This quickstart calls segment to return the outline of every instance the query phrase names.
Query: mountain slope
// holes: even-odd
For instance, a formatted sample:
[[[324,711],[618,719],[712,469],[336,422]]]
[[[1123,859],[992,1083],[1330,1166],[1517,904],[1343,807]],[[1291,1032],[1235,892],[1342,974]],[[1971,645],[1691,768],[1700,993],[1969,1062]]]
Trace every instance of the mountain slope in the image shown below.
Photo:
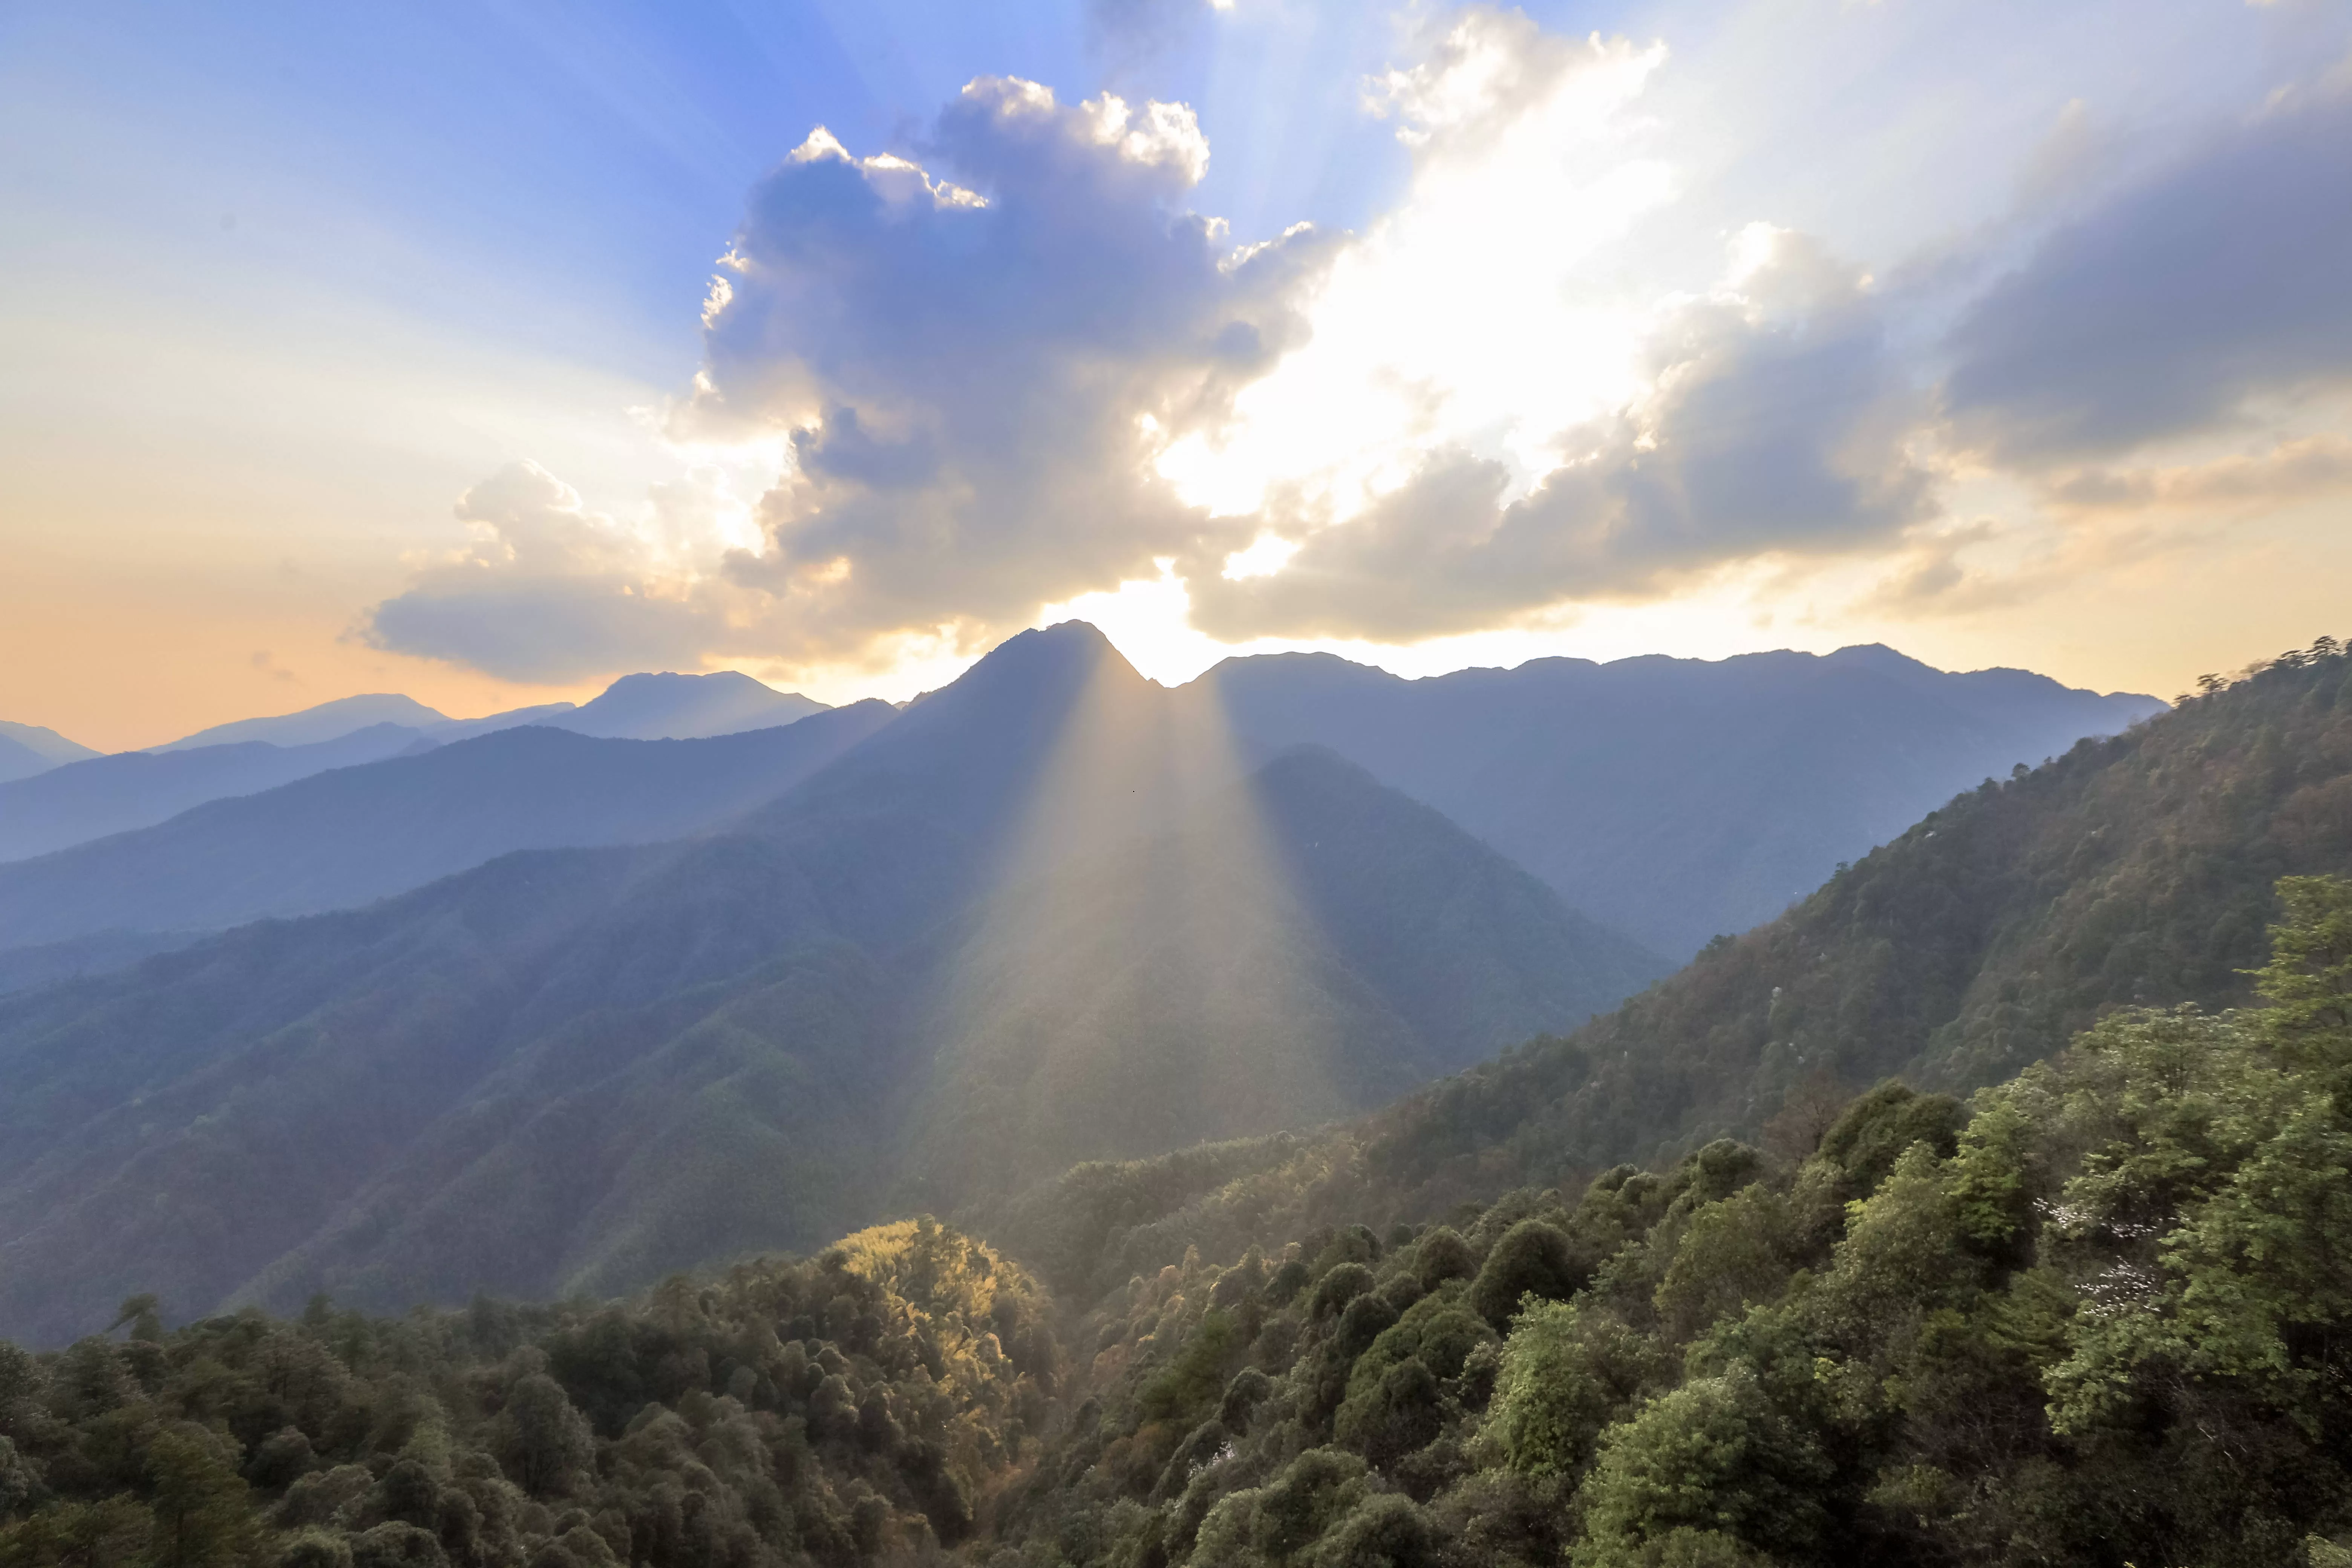
[[[422,737],[415,728],[384,722],[324,742],[293,747],[247,742],[160,752],[128,752],[69,763],[0,788],[0,862],[27,858],[97,838],[154,825],[210,800],[256,793],[334,768],[381,761],[415,747]]]
[[[1845,861],[1860,858],[1965,786],[2065,751],[2081,737],[2114,733],[2163,708],[2152,699],[2080,692],[2020,670],[1948,674],[1873,646],[1821,657],[1780,651],[1711,662],[1643,657],[1604,665],[1559,658],[1411,681],[1327,655],[1290,654],[1225,660],[1185,690],[1215,709],[1245,742],[1269,752],[1306,741],[1328,746],[1445,814],[1550,883],[1576,906],[1671,956],[1687,956],[1716,933],[1741,931],[1772,917]]]
[[[215,727],[153,751],[103,757],[56,737],[41,758],[17,755],[10,732],[26,727],[0,725],[0,862],[32,858],[108,836],[154,825],[209,801],[251,795],[323,772],[391,757],[425,742],[443,745],[531,724],[603,739],[686,741],[779,727],[827,710],[824,705],[730,671],[706,676],[669,674],[625,676],[588,704],[555,703],[455,721],[403,696],[358,696],[292,714]]]
[[[51,768],[102,755],[46,728],[0,721],[0,784],[32,776]]]
[[[100,931],[197,930],[361,904],[521,848],[659,841],[711,827],[789,788],[893,719],[887,704],[870,702],[819,715],[803,724],[700,742],[602,741],[542,728],[512,729],[406,757],[322,773],[262,794],[211,802],[161,825],[0,868],[0,950],[58,942]]]
[[[957,935],[929,1005],[939,1062],[908,1147],[921,1184],[905,1201],[952,1207],[966,1194],[1052,1174],[1080,1160],[1171,1148],[1200,1140],[1318,1123],[1382,1103],[1426,1079],[1480,1059],[1504,1043],[1591,1016],[1665,972],[1666,963],[1565,907],[1549,889],[1447,822],[1326,750],[1295,751],[1191,810],[1176,828],[1105,854],[1071,858],[981,902]]]
[[[35,776],[57,765],[38,752],[6,735],[0,735],[0,784]]]
[[[285,1306],[322,1289],[369,1303],[615,1289],[759,1247],[804,1248],[881,1212],[901,1178],[931,1175],[922,1115],[964,1103],[986,1040],[940,1029],[938,1000],[1000,982],[1005,1006],[970,1016],[1021,1034],[1042,995],[1072,1027],[1049,1037],[1038,1147],[1147,1154],[1182,1139],[1360,1110],[1454,1058],[1545,1019],[1565,1025],[1649,973],[1637,950],[1568,913],[1554,896],[1435,816],[1329,756],[1287,759],[1242,790],[1217,766],[1159,784],[1129,769],[1135,757],[1192,760],[1166,693],[1134,674],[1089,626],[1026,634],[724,835],[661,847],[520,853],[361,911],[249,926],[115,974],[0,1000],[0,1331],[67,1339],[141,1282],[187,1312],[251,1299]],[[1045,1093],[1055,1047],[1087,1040],[1102,1083],[1151,1087],[1171,1044],[1215,1052],[1217,1022],[1239,1005],[1257,1042],[1307,1041],[1320,1078],[1259,1072],[1198,1121],[1086,1125],[1103,1095]],[[1169,955],[1133,856],[1216,869],[1174,907],[1208,933],[1200,966]],[[1396,902],[1383,920],[1326,930],[1317,910],[1366,888]],[[1491,1033],[1482,1041],[1415,1025],[1459,1009]],[[1227,985],[1240,959],[1279,982],[1255,993]],[[974,1164],[992,1180],[1026,1174],[1018,1162]],[[1137,816],[1189,799],[1195,816]],[[763,736],[845,721],[849,709]],[[1411,944],[1429,947],[1419,966],[1391,961]],[[545,743],[530,731],[471,743]],[[464,746],[378,768],[442,762]]]

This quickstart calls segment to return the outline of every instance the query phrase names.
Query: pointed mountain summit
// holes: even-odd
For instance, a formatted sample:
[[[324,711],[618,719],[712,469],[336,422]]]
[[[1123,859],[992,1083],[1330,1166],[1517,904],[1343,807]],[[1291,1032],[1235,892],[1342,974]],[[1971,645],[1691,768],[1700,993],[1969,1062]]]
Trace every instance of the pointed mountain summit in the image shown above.
[[[549,714],[537,721],[593,737],[644,740],[678,740],[706,738],[784,725],[826,710],[827,705],[801,695],[779,691],[748,675],[730,670],[705,674],[657,673],[628,675],[614,681],[600,697],[568,711]]]
[[[1137,741],[1149,731],[1161,689],[1140,676],[1099,630],[1086,622],[1073,621],[1017,635],[993,649],[949,685],[918,696],[889,728],[781,801],[761,822],[776,828],[800,818],[909,811],[992,845],[1019,824],[1021,805],[1034,797],[1050,763],[1076,745]]]

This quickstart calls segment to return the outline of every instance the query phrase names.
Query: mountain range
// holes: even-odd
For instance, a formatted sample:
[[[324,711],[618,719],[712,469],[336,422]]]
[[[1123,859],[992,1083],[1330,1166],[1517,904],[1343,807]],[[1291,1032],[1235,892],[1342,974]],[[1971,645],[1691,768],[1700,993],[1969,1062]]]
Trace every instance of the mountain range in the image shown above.
[[[721,833],[646,847],[520,852],[360,911],[251,925],[105,976],[0,998],[0,1326],[41,1339],[68,1332],[139,1279],[194,1310],[240,1299],[284,1304],[324,1288],[353,1300],[604,1289],[755,1247],[803,1247],[939,1181],[1020,1182],[1076,1158],[1115,1156],[1360,1112],[1539,1026],[1590,1017],[1666,969],[1444,820],[1327,752],[1297,752],[1256,771],[1197,756],[1181,704],[1131,670],[1092,628],[1075,625],[1019,637]],[[495,748],[625,746],[525,729],[288,786],[297,792],[476,758],[481,781],[508,773]],[[1196,873],[1164,921],[1114,918],[1159,898],[1134,859]],[[672,748],[766,745],[858,719],[853,708],[765,732]],[[1005,1121],[1005,1105],[1055,1105],[1046,1126]],[[63,899],[88,876],[62,876],[42,892]],[[213,880],[192,859],[184,886]]]
[[[1866,830],[1837,812],[1924,784],[1925,763],[1873,762],[1859,735],[1872,724],[1952,767],[2060,730],[2116,728],[2144,706],[2021,678],[1946,677],[1877,649],[1709,666],[1644,660],[1410,682],[1326,660],[1239,660],[1172,692],[1140,678],[1093,628],[1076,623],[1013,639],[949,686],[898,710],[870,702],[719,740],[607,741],[527,724],[318,774],[1,868],[0,976],[0,1331],[65,1335],[125,1291],[152,1287],[186,1311],[331,1291],[357,1302],[611,1289],[749,1249],[805,1247],[864,1219],[1027,1190],[1076,1164],[1347,1120],[1530,1036],[1574,1030],[1673,967],[1424,798],[1452,787],[1474,808],[1566,791],[1557,838],[1627,837],[1631,819],[1676,848],[1655,803],[1578,784],[1605,742],[1652,768],[1690,767],[1675,807],[1697,837],[1780,789],[1819,858]],[[1661,869],[1691,879],[1685,928],[1744,897],[1714,860],[1660,853]],[[1789,749],[1758,784],[1774,711],[1820,750]],[[1386,702],[1409,742],[1376,746]],[[1424,799],[1380,773],[1418,776]]]
[[[1155,1163],[1087,1167],[1013,1205],[968,1205],[963,1215],[1052,1273],[1085,1258],[1092,1288],[1177,1260],[1190,1248],[1215,1257],[1344,1215],[1375,1225],[1442,1216],[1453,1206],[1577,1180],[1624,1162],[1663,1165],[1726,1135],[1764,1140],[1769,1127],[1892,1079],[1958,1093],[2003,1081],[2118,1007],[2195,1005],[2212,1012],[2247,1004],[2279,908],[2273,886],[2281,876],[2352,876],[2352,656],[2327,643],[2275,661],[2122,735],[2084,741],[2053,762],[1961,793],[1759,928],[1715,941],[1677,973],[1580,1028],[1537,1037],[1317,1140],[1272,1139],[1179,1152]]]
[[[1748,930],[1810,892],[1840,861],[1857,859],[1968,785],[2064,752],[2084,737],[2116,734],[2165,709],[2155,698],[2081,691],[2021,669],[1941,672],[1879,645],[1817,656],[1780,651],[1709,661],[1648,657],[1603,664],[1558,658],[1412,680],[1318,653],[1227,659],[1194,683],[1244,742],[1264,752],[1311,741],[1351,757],[1386,783],[1434,806],[1552,885],[1580,908],[1672,957],[1688,957],[1713,935]]]
[[[222,929],[252,921],[351,907],[408,889],[519,849],[663,841],[711,828],[778,795],[892,719],[889,705],[870,700],[784,727],[694,742],[604,741],[537,726],[504,731],[367,766],[333,769],[258,795],[214,801],[154,826],[0,868],[0,951],[63,942],[111,931],[162,933]]]
[[[1026,1175],[1078,1152],[1312,1111],[1318,1094],[1483,1053],[1469,1022],[1557,1011],[1623,957],[1532,878],[1324,747],[1255,759],[1070,627],[1007,647],[723,834],[670,847],[520,854],[362,911],[251,926],[116,975],[0,1003],[0,1312],[68,1350],[0,1353],[0,1544],[31,1561],[161,1541],[205,1562],[599,1565],[973,1559],[1329,1568],[1573,1563],[2335,1563],[2352,1556],[2344,1365],[2344,1067],[2352,1034],[2352,658],[2324,639],[2135,728],[1953,797],[1783,913],[1580,1028],[1538,1038],[1356,1118]],[[969,1224],[897,1218],[792,1259],[725,1250],[864,1204],[888,1215],[952,1197]],[[304,1309],[166,1320],[305,1224],[310,1232],[221,1300]],[[701,1248],[703,1268],[617,1300],[604,1292]]]
[[[149,751],[101,755],[42,730],[0,725],[0,741],[14,733],[50,737],[40,758],[10,773],[5,747],[0,747],[0,862],[31,858],[97,838],[152,826],[210,801],[257,793],[329,770],[355,765],[528,725],[609,739],[678,740],[708,738],[781,726],[825,710],[825,705],[794,693],[782,693],[736,671],[707,675],[652,674],[623,677],[588,704],[558,703],[515,710],[475,720],[454,721],[403,695],[367,695],[341,700],[290,714],[218,725]]]

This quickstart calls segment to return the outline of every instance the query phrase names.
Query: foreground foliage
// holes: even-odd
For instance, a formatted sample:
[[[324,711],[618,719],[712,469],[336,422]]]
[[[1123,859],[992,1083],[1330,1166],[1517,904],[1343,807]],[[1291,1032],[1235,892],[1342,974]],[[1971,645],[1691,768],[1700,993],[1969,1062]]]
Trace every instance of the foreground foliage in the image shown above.
[[[2352,1521],[2352,883],[2302,878],[2280,885],[2286,915],[2255,1011],[2141,1010],[2106,1017],[2063,1056],[1962,1105],[1891,1082],[1854,1101],[1795,1159],[1720,1140],[1659,1174],[1622,1166],[1569,1194],[1528,1190],[1422,1227],[1340,1228],[1218,1268],[1194,1257],[1119,1290],[1087,1320],[1097,1394],[1008,1512],[995,1563],[1219,1568],[1395,1568],[1451,1563],[2333,1563],[2328,1536]]]
[[[40,1358],[0,1345],[0,1564],[7,1568],[215,1568],[253,1563],[299,1568],[733,1568],[782,1562],[845,1564],[936,1551],[970,1538],[991,1492],[1034,1443],[1055,1387],[1055,1350],[1036,1287],[987,1249],[925,1220],[864,1231],[813,1261],[748,1264],[704,1284],[678,1279],[629,1306],[520,1309],[482,1302],[467,1311],[373,1320],[318,1304],[298,1322],[247,1312],[163,1333],[146,1298],[126,1303],[128,1339],[92,1338]]]
[[[1220,1264],[1193,1254],[1055,1321],[1040,1287],[985,1247],[924,1219],[859,1233],[813,1261],[747,1264],[705,1284],[679,1279],[630,1305],[473,1309],[377,1321],[317,1305],[298,1322],[247,1312],[163,1332],[149,1298],[127,1302],[121,1331],[46,1355],[0,1354],[0,1568],[601,1568],[913,1562],[953,1552],[993,1568],[1439,1568],[1442,1564],[2336,1563],[2352,1506],[2352,881],[2289,878],[2260,1009],[2124,1011],[1970,1105],[1886,1082],[1778,1155],[1719,1139],[1659,1173],[1621,1165],[1574,1192],[1527,1189],[1420,1226],[1334,1227]]]

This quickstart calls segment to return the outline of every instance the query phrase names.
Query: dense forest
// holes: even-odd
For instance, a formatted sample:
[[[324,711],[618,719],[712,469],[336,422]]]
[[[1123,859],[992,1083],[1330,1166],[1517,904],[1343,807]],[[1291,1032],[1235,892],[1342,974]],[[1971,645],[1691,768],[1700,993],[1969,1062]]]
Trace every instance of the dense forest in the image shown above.
[[[117,1331],[39,1358],[0,1345],[0,1563],[9,1568],[216,1568],[253,1563],[292,1568],[746,1568],[771,1562],[845,1564],[902,1557],[965,1542],[992,1491],[1036,1447],[1056,1390],[1057,1351],[1045,1298],[1016,1266],[929,1222],[907,1222],[855,1235],[812,1260],[751,1262],[704,1281],[678,1279],[628,1304],[522,1308],[481,1300],[467,1310],[375,1320],[318,1301],[291,1322],[249,1311],[163,1332],[150,1297],[126,1302]]]
[[[2282,1563],[2351,1561],[2352,1366],[2352,881],[2289,878],[2254,1010],[2126,1009],[1969,1105],[1888,1081],[1823,1119],[1792,1104],[1763,1149],[1717,1139],[1660,1172],[1619,1166],[1572,1190],[1528,1188],[1420,1226],[1332,1227],[1221,1263],[1194,1255],[1060,1311],[1015,1264],[928,1220],[863,1232],[811,1261],[752,1263],[620,1305],[499,1306],[376,1321],[319,1302],[292,1323],[249,1311],[164,1332],[150,1298],[126,1301],[115,1331],[43,1356],[0,1355],[0,1564],[7,1568],[392,1568],[910,1563],[958,1549],[992,1568],[1439,1568],[1439,1564]]]

